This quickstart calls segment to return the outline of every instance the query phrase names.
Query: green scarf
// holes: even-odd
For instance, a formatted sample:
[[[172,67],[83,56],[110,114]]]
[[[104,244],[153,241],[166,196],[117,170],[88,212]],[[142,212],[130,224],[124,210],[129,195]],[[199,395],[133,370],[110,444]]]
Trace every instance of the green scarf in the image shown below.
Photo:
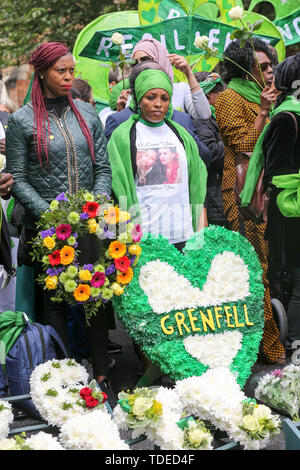
[[[161,70],[151,69],[146,69],[140,73],[137,77],[135,81],[135,91],[137,102],[138,103],[148,91],[152,89],[157,88],[165,90],[169,95],[170,103],[172,99],[173,88],[172,84],[167,74]]]
[[[215,87],[217,83],[222,83],[222,82],[221,78],[217,78],[215,79],[207,79],[203,81],[199,82],[199,85],[202,89],[205,95],[208,95]]]
[[[1,354],[5,353],[5,357],[1,357],[1,364],[5,372],[5,358],[8,353],[15,342],[26,325],[26,321],[22,312],[16,311],[6,311],[0,314],[0,341],[4,346],[4,351],[1,347]]]
[[[240,78],[235,78],[230,80],[228,87],[229,88],[233,90],[245,98],[247,101],[255,103],[259,105],[260,107],[261,103],[261,94],[262,90],[257,83],[252,81]]]
[[[117,101],[123,89],[126,89],[125,90],[130,88],[129,83],[129,79],[125,79],[124,81],[125,87],[123,85],[123,80],[122,80],[112,88],[109,99],[109,105],[111,109],[115,111],[117,108]]]
[[[140,119],[140,115],[134,114],[126,121],[117,127],[112,134],[108,144],[108,150],[112,172],[112,188],[122,208],[125,209],[122,204],[122,197],[126,197],[126,209],[130,211],[136,210],[133,216],[140,216],[140,212],[133,171],[132,168],[130,138],[130,131],[134,123]],[[166,118],[166,122],[170,124],[178,132],[182,139],[186,153],[188,169],[189,189],[189,193],[194,231],[197,231],[198,221],[200,215],[197,210],[197,205],[204,204],[206,193],[206,188],[207,172],[206,167],[202,159],[198,157],[199,153],[197,144],[190,134],[180,125]]]
[[[210,105],[211,113],[212,116],[216,119],[215,107],[212,105]]]
[[[241,205],[246,206],[250,203],[260,174],[264,166],[263,141],[268,127],[270,123],[268,123],[258,139],[250,159],[245,182],[244,188],[241,194]],[[277,203],[284,216],[285,211],[290,214],[291,207],[298,207],[295,212],[299,214],[300,200],[298,195],[298,204],[295,203],[295,198],[299,191],[296,186],[299,186],[299,179],[298,175],[282,175],[273,178],[272,183],[279,188],[286,188],[285,193],[284,194],[280,193]],[[293,112],[300,116],[300,102],[291,95],[288,95],[282,103],[282,104],[270,113],[270,117],[272,118],[280,112],[285,111]],[[286,210],[282,205],[288,205]],[[293,215],[286,215],[290,217]]]

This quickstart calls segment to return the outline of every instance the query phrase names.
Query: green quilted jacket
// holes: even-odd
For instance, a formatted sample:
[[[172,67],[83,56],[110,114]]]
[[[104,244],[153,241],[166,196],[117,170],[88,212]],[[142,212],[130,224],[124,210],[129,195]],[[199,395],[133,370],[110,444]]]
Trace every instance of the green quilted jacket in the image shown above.
[[[54,112],[49,112],[50,132],[49,157],[50,167],[44,161],[42,167],[41,166],[34,148],[33,125],[33,110],[31,102],[24,106],[9,117],[6,138],[7,171],[13,175],[14,183],[11,194],[21,203],[25,210],[24,224],[29,228],[34,228],[34,222],[38,220],[42,212],[49,208],[49,204],[60,192],[68,192],[73,194],[83,188],[96,194],[111,193],[111,171],[106,146],[106,141],[99,118],[92,106],[76,99],[76,105],[87,123],[94,141],[95,163],[91,157],[86,140],[75,115],[69,106],[65,108],[60,119]]]

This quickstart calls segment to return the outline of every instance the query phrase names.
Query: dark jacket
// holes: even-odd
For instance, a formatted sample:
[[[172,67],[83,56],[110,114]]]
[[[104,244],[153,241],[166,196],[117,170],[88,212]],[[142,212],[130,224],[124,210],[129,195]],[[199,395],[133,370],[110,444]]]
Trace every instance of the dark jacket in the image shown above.
[[[21,108],[9,117],[6,138],[7,171],[13,175],[14,181],[12,192],[13,196],[21,203],[25,210],[25,223],[27,227],[34,227],[33,222],[39,219],[41,213],[49,208],[49,204],[56,196],[62,192],[74,193],[78,190],[84,188],[96,194],[106,193],[111,194],[111,171],[106,146],[106,141],[98,115],[90,104],[76,100],[76,105],[84,118],[90,130],[94,143],[95,161],[92,160],[85,137],[74,114],[68,105],[64,111],[60,120],[54,112],[49,112],[50,131],[49,150],[49,164],[44,160],[40,166],[35,149],[33,133],[33,109],[30,103]]]
[[[209,167],[211,159],[211,153],[209,149],[199,138],[196,134],[191,116],[188,114],[180,111],[174,110],[172,116],[172,120],[184,127],[192,136],[196,142],[199,149],[199,153],[207,168]],[[108,116],[105,127],[105,135],[108,142],[115,128],[123,122],[127,120],[133,113],[130,107],[126,107],[126,108],[119,112],[115,112]]]
[[[224,213],[221,188],[222,184],[222,176],[225,154],[224,145],[219,132],[216,120],[212,115],[211,118],[207,120],[200,120],[194,121],[195,131],[200,140],[211,150],[211,162],[208,170],[206,203],[207,211],[208,223],[218,225],[225,226],[228,224]]]
[[[298,173],[300,168],[300,118],[295,115],[298,123],[298,134],[296,134],[296,127],[292,116],[284,112],[279,112],[272,120],[266,132],[263,143],[263,148],[265,159],[265,163],[264,184],[265,188],[270,185],[273,177],[278,175]],[[296,217],[286,218],[280,212],[276,202],[276,198],[281,189],[273,187],[270,198],[268,213],[268,219],[265,237],[269,243],[269,252],[270,262],[274,269],[287,269],[295,267],[300,267],[300,252],[299,248],[300,232],[300,218]]]

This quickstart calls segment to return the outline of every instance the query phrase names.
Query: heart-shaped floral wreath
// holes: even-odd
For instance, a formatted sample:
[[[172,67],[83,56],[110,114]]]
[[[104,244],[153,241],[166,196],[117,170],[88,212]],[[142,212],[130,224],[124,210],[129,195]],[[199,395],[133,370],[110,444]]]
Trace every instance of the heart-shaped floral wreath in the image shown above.
[[[175,381],[194,376],[200,376],[209,369],[219,367],[228,367],[236,378],[238,384],[243,387],[251,372],[251,368],[256,361],[264,325],[262,270],[257,256],[251,244],[240,234],[221,227],[211,226],[196,234],[187,242],[183,254],[165,239],[149,237],[142,242],[142,253],[131,283],[123,296],[114,299],[114,306],[116,311],[132,338],[141,348],[152,362],[156,364]]]

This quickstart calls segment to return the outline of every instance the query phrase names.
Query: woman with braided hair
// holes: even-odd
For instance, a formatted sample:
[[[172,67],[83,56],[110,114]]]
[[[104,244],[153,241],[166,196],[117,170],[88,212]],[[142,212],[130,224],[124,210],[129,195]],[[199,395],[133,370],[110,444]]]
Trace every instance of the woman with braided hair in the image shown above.
[[[75,62],[71,52],[64,44],[57,42],[50,42],[39,45],[28,62],[34,67],[34,74],[30,102],[9,117],[7,132],[7,167],[14,179],[12,194],[25,209],[24,225],[19,244],[18,264],[31,264],[28,243],[36,234],[35,222],[39,220],[41,214],[49,209],[50,202],[63,192],[74,194],[83,188],[95,194],[111,193],[111,171],[106,148],[106,140],[103,134],[101,123],[92,105],[79,100],[73,100],[70,91],[73,83]],[[100,313],[92,318],[87,330],[90,344],[94,375],[100,384],[107,376],[107,316]],[[36,286],[35,296],[40,308],[36,307],[36,312],[42,312],[42,322],[53,326],[68,346],[66,304],[51,302],[49,293]]]

